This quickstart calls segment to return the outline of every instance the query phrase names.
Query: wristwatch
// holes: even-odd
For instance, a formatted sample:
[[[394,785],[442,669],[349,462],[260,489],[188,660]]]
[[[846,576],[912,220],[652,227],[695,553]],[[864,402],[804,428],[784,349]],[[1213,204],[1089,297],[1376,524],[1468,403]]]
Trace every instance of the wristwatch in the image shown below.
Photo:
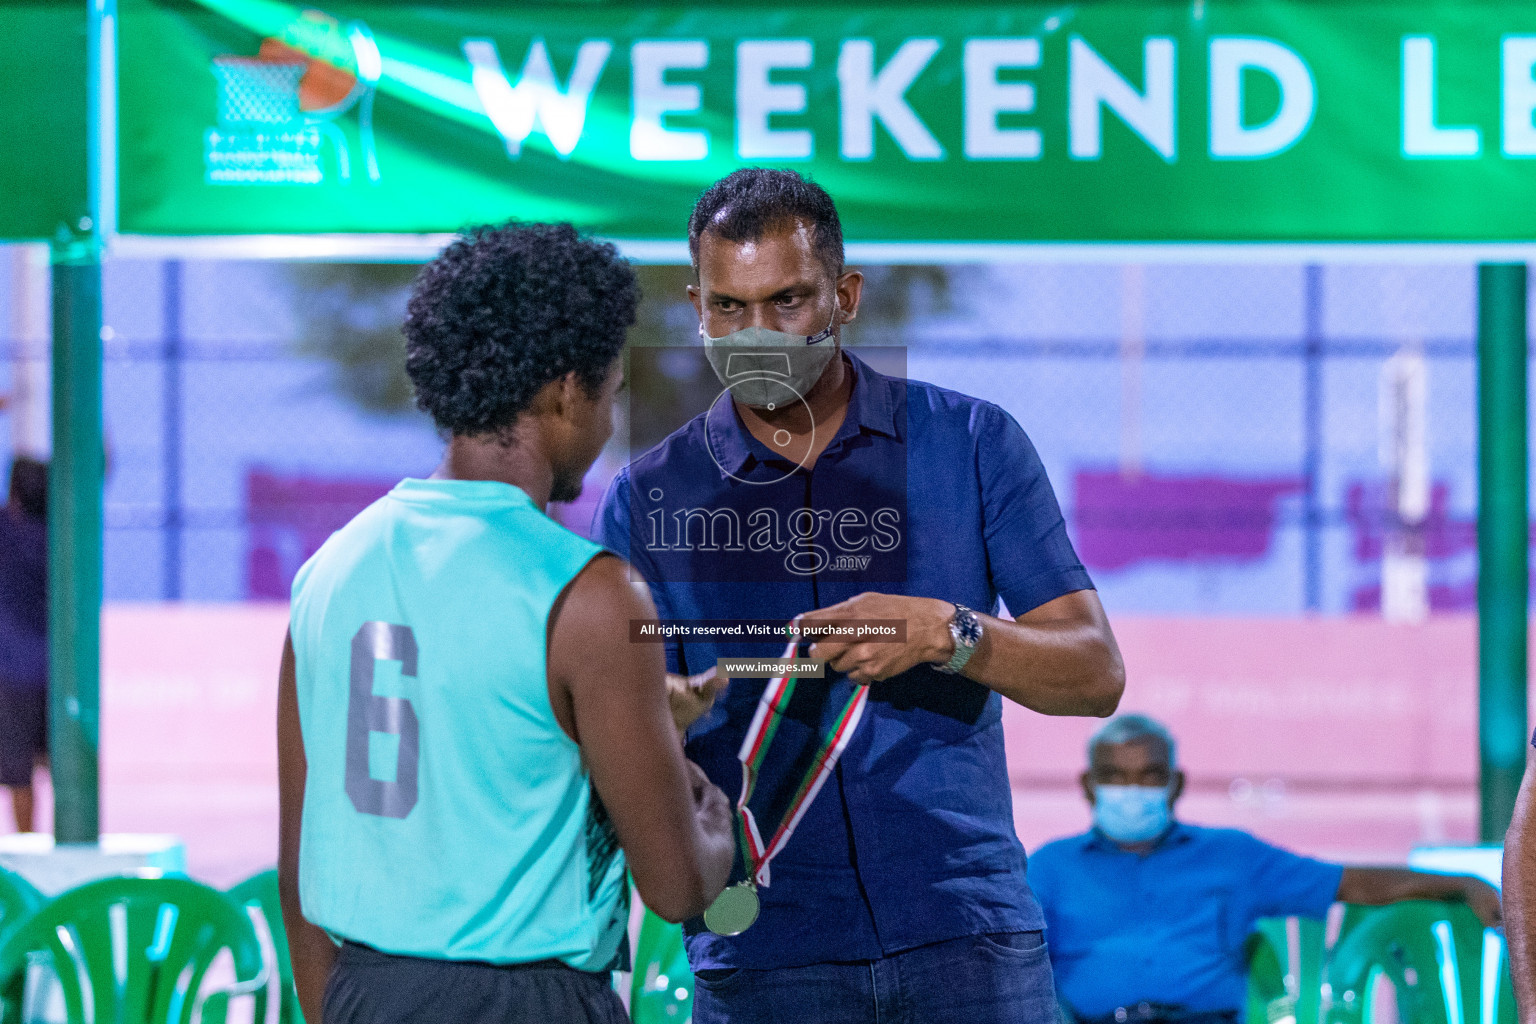
[[[955,612],[947,625],[954,643],[954,650],[946,664],[932,663],[937,671],[947,674],[959,674],[971,657],[982,636],[982,625],[976,613],[969,608],[956,604]]]

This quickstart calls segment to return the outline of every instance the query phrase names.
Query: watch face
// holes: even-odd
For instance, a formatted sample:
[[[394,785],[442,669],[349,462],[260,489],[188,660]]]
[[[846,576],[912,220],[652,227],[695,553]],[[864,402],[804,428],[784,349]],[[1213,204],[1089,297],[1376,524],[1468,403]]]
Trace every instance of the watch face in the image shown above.
[[[978,618],[972,613],[967,611],[957,617],[956,625],[961,640],[968,646],[973,646],[980,641],[981,633],[981,628]]]

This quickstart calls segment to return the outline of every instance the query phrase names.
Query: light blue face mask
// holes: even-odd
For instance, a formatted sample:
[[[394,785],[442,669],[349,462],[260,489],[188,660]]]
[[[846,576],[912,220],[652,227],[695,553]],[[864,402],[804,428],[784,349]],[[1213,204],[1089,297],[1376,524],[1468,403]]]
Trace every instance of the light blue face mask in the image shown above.
[[[1131,786],[1098,784],[1094,788],[1093,818],[1095,827],[1111,840],[1124,843],[1146,842],[1157,838],[1165,832],[1171,820],[1170,788],[1165,787]]]

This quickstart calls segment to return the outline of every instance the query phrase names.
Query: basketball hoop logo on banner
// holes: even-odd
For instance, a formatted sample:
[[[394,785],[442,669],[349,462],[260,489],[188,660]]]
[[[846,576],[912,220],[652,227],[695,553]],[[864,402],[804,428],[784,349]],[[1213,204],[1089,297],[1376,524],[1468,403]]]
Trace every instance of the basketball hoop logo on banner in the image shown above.
[[[382,69],[379,51],[367,26],[357,20],[347,25],[311,10],[283,32],[283,38],[267,37],[254,57],[225,55],[212,58],[212,71],[217,83],[219,125],[204,132],[205,178],[210,185],[322,185],[329,180],[347,184],[353,178],[355,157],[360,159],[369,182],[380,181],[372,121],[373,103]],[[340,121],[356,109],[355,143]]]

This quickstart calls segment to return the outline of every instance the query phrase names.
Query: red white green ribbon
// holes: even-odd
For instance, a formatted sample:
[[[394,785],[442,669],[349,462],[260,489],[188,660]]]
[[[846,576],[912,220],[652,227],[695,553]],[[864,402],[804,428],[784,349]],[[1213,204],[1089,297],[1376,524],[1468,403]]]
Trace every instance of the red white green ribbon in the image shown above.
[[[772,679],[765,688],[738,753],[743,770],[743,783],[737,803],[742,842],[749,865],[749,875],[756,883],[767,887],[770,883],[769,863],[785,846],[851,740],[867,704],[868,686],[858,685],[819,749],[783,820],[765,845],[754,816],[747,805],[767,750],[789,703],[797,678],[786,673]],[[792,639],[782,657],[787,660],[795,657],[800,641]]]

